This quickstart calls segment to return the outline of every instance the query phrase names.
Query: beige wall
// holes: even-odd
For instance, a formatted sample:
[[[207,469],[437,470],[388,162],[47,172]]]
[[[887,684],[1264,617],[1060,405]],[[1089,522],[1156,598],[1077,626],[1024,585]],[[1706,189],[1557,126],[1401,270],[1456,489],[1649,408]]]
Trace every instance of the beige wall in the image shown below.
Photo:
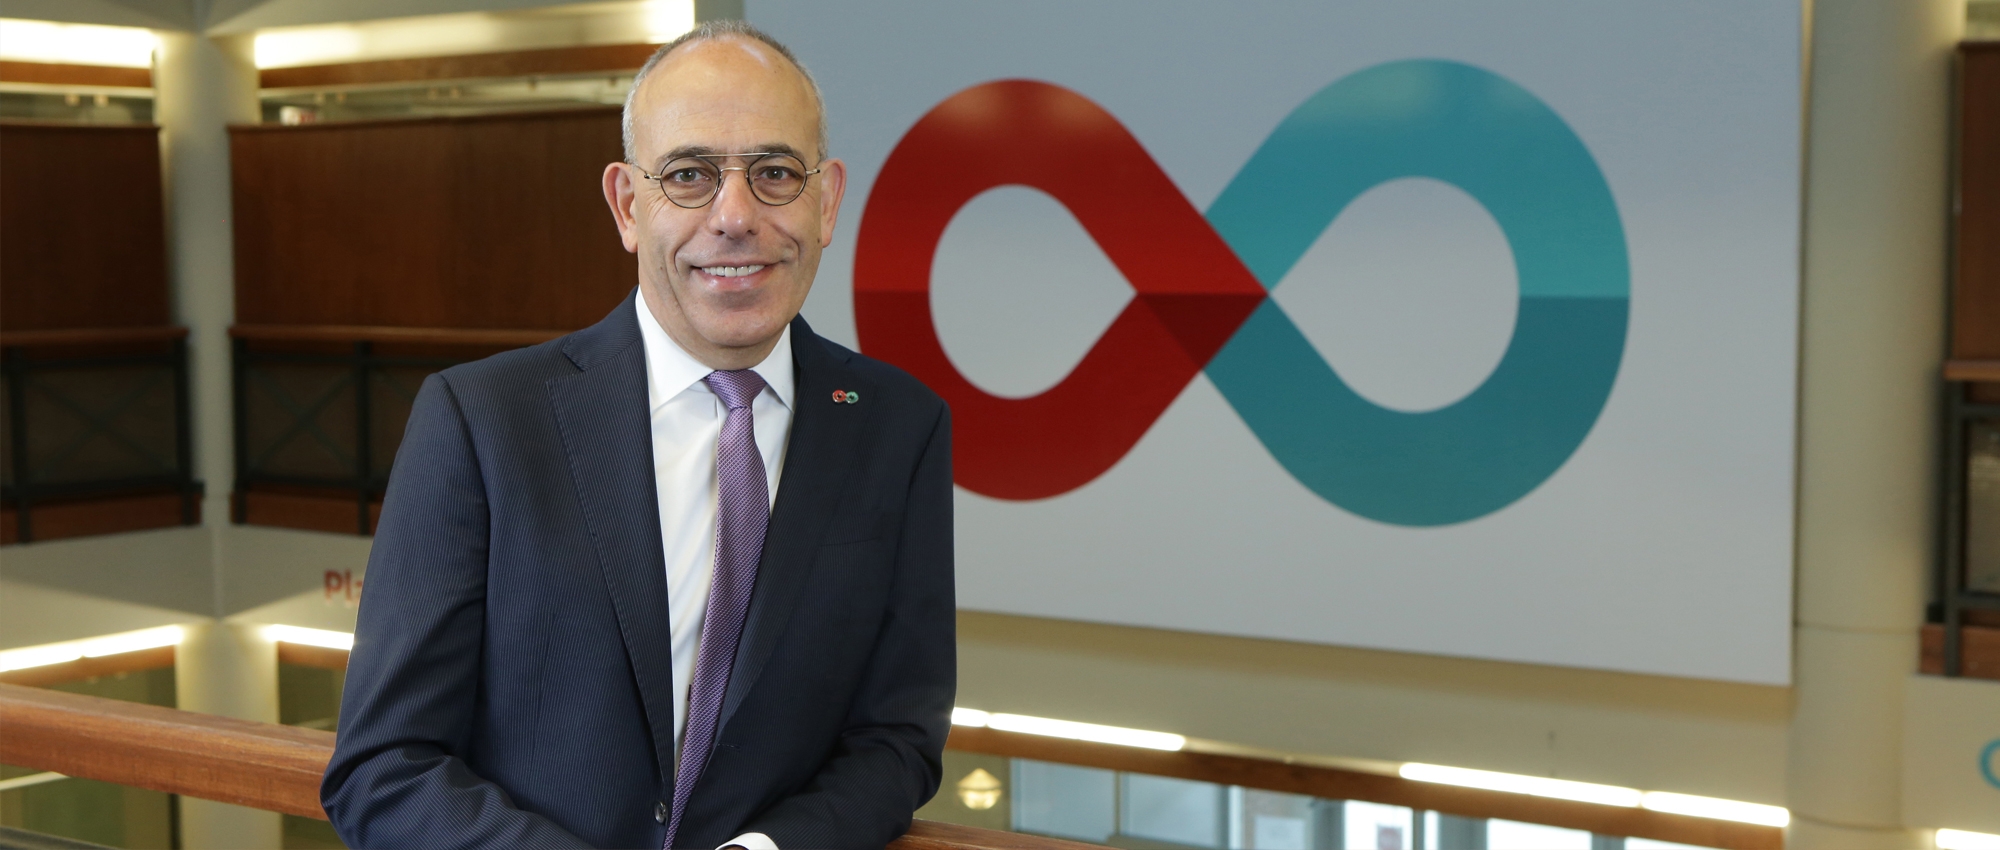
[[[960,704],[968,707],[1160,730],[1298,755],[1434,763],[1783,804],[1788,690],[1784,688],[1469,660],[966,612],[960,615]]]

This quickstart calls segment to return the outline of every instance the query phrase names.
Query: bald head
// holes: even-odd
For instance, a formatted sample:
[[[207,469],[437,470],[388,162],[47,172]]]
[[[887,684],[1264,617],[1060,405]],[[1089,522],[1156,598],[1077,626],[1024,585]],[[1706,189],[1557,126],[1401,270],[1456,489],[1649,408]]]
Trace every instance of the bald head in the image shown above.
[[[824,104],[816,81],[785,45],[740,19],[705,22],[657,50],[635,75],[624,106],[622,121],[623,146],[626,162],[638,163],[643,151],[639,138],[651,107],[660,103],[662,91],[679,90],[691,85],[711,87],[744,86],[783,90],[804,96],[798,107],[811,124],[813,142],[812,159],[823,159],[827,151],[827,134]]]

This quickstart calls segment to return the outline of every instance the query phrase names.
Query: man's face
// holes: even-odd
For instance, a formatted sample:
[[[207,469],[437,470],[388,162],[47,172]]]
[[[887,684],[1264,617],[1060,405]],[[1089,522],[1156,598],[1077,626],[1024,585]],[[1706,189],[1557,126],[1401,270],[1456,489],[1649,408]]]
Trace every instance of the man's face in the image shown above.
[[[656,317],[675,341],[710,368],[746,368],[761,361],[806,300],[822,250],[830,242],[844,185],[844,166],[839,160],[818,160],[819,112],[803,77],[781,56],[754,40],[726,36],[680,47],[649,74],[633,105],[637,167],[619,162],[607,167],[603,185],[627,249],[638,254],[641,286]],[[743,170],[725,171],[719,192],[707,205],[690,210],[676,205],[640,169],[657,176],[668,161],[691,154],[728,154],[787,152],[821,173],[808,177],[803,193],[793,202],[775,207],[753,196]],[[710,159],[723,167],[749,166],[750,158]]]

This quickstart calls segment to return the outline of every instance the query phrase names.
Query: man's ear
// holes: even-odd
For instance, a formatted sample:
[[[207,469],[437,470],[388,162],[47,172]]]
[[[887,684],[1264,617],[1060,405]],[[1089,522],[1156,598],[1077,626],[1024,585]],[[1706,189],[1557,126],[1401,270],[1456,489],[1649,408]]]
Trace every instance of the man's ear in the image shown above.
[[[614,162],[607,165],[602,178],[604,196],[611,210],[625,249],[629,252],[636,252],[638,245],[638,227],[634,210],[636,194],[632,173],[635,167],[623,162]]]
[[[846,178],[846,173],[844,161],[837,159],[822,160],[819,175],[822,179],[822,189],[820,196],[822,223],[822,230],[820,239],[822,248],[830,245],[837,221],[840,204],[844,193]]]

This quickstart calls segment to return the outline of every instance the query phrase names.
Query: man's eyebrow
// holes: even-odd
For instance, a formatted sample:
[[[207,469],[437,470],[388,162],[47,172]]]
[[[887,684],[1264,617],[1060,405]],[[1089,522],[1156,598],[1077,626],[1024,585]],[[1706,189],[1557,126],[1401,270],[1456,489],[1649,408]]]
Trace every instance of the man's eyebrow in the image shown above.
[[[674,159],[691,156],[710,156],[722,153],[715,148],[701,145],[683,145],[667,152],[658,159],[661,166]]]
[[[748,153],[783,154],[804,161],[802,155],[790,145],[780,142],[773,142],[745,151],[723,151],[713,147],[704,145],[685,145],[671,150],[659,158],[658,164],[662,168],[666,163],[678,158],[694,156],[713,156]]]

